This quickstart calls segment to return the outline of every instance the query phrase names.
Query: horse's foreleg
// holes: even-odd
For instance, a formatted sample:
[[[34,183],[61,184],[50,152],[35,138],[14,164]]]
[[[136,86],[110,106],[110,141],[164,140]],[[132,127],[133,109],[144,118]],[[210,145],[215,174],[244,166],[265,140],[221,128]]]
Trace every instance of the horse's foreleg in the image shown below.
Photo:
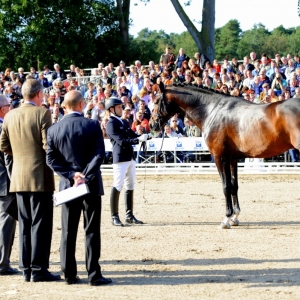
[[[230,227],[230,218],[233,214],[232,200],[231,197],[232,191],[231,181],[230,162],[229,158],[219,157],[215,156],[215,162],[219,172],[221,179],[223,187],[223,190],[225,198],[226,212],[226,216],[221,224],[221,228],[224,229],[229,229]]]
[[[231,192],[232,196],[233,208],[234,215],[232,216],[230,220],[230,224],[233,226],[238,226],[239,224],[239,222],[238,217],[240,213],[240,209],[238,199],[238,185],[237,166],[237,159],[231,159],[230,167],[231,173],[231,184],[232,188]]]

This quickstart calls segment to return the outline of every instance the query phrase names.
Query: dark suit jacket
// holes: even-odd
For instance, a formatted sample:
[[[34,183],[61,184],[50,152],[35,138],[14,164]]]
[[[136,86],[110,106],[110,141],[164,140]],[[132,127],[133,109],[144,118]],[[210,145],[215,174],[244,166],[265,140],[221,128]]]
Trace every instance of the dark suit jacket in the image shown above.
[[[134,159],[134,153],[132,145],[140,143],[137,139],[138,135],[134,133],[134,131],[129,127],[129,123],[125,120],[123,120],[123,123],[115,117],[111,116],[106,126],[106,130],[108,137],[109,137],[113,147],[113,163],[131,161],[131,159]]]
[[[76,172],[81,172],[86,175],[86,181],[88,181],[90,192],[99,195],[103,195],[104,193],[100,169],[101,164],[105,156],[105,148],[102,131],[98,121],[88,119],[78,114],[66,114],[63,119],[49,128],[47,135],[47,148],[46,161],[49,167],[53,169],[61,178],[59,188],[60,191],[71,187],[74,183],[73,178]]]
[[[62,81],[67,79],[66,73],[62,70],[60,70],[60,78]],[[53,71],[52,76],[52,77],[53,82],[56,78],[57,80],[57,72],[55,71]]]

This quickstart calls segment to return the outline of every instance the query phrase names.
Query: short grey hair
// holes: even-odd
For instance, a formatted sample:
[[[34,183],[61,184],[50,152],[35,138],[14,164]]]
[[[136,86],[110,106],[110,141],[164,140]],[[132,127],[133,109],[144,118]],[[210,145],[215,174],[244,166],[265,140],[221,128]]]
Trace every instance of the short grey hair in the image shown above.
[[[34,79],[27,79],[22,86],[22,94],[24,99],[26,100],[30,100],[34,98],[40,91],[43,91],[43,87],[41,83],[38,80]]]

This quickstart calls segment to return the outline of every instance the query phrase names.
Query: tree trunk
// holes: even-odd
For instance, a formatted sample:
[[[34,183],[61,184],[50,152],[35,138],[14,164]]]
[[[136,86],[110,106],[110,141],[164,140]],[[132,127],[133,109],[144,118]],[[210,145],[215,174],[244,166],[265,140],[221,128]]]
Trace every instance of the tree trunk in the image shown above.
[[[215,20],[215,0],[204,0],[203,4],[202,13],[202,29],[200,33],[193,23],[189,18],[180,4],[178,0],[170,0],[183,23],[194,40],[200,52],[205,54],[209,58],[211,62],[214,58],[214,42]]]
[[[119,25],[122,42],[122,50],[123,55],[122,59],[127,63],[128,63],[127,58],[129,51],[129,20],[130,4],[130,0],[117,0],[116,2],[119,15]]]

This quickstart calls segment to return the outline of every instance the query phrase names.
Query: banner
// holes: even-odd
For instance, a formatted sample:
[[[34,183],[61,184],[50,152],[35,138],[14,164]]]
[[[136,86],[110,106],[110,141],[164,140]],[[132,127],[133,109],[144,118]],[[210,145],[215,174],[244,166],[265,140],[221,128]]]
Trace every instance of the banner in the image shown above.
[[[175,137],[173,138],[164,138],[166,139],[158,138],[154,138],[147,141],[147,151],[151,151],[155,152],[160,151],[190,151],[209,152],[208,148],[205,142],[203,137],[183,137],[179,138]],[[108,153],[112,151],[112,147],[111,143],[109,139],[105,139],[105,149]],[[139,151],[140,147],[140,143],[136,145],[133,145],[134,151]],[[163,140],[163,145],[161,144]]]

